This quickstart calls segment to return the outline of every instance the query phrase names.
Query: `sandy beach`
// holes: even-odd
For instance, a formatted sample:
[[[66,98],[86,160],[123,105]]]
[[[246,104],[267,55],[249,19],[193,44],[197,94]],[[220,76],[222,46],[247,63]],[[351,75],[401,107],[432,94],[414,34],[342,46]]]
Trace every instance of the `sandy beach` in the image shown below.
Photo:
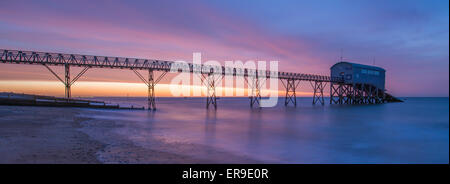
[[[238,156],[206,146],[191,144],[183,144],[179,143],[175,144],[155,143],[161,147],[176,147],[176,149],[193,150],[208,153],[208,158],[197,158],[187,155],[182,155],[165,151],[148,149],[137,145],[118,134],[114,133],[114,129],[133,122],[110,120],[98,120],[79,115],[82,113],[91,113],[98,114],[98,112],[83,109],[73,108],[41,107],[17,106],[0,106],[0,164],[27,164],[31,163],[62,164],[69,164],[73,163],[80,164],[114,163],[258,163],[258,161],[248,158]]]
[[[100,163],[95,155],[97,151],[105,148],[104,144],[89,138],[88,135],[77,130],[80,126],[80,120],[75,117],[76,113],[72,110],[65,108],[49,108],[29,107],[7,106],[0,106],[0,156],[0,163],[95,163]]]

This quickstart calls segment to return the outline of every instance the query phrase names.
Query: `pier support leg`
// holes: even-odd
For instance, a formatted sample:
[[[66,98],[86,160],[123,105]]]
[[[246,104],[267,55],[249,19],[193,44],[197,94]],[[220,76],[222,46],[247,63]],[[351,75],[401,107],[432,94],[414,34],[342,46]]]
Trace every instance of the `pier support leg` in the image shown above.
[[[364,87],[364,84],[360,84],[358,88],[357,86],[357,103],[360,104],[364,104],[364,89],[363,91]]]
[[[374,91],[371,93],[373,93],[374,103],[377,104],[382,103],[382,98],[380,96],[380,90],[376,87],[374,87]]]
[[[149,73],[148,80],[143,77],[136,69],[132,69],[135,74],[148,86],[148,110],[156,110],[156,105],[155,88],[156,84],[167,74],[167,71],[163,71],[163,72],[155,81],[154,75],[154,71],[151,69],[148,70]]]
[[[361,92],[362,98],[361,102],[362,104],[366,104],[370,103],[370,99],[369,96],[370,98],[369,94],[370,86],[367,85],[363,83],[361,89],[362,89]]]
[[[64,84],[65,88],[65,97],[66,99],[70,99],[71,97],[71,87],[87,70],[91,67],[85,67],[81,72],[76,75],[76,77],[71,80],[70,75],[70,66],[71,65],[67,64],[64,65],[65,69],[64,76],[65,74],[64,80],[59,77],[50,67],[45,64],[43,64],[54,76]]]
[[[259,108],[260,106],[261,99],[260,88],[260,79],[257,77],[251,77],[251,93],[249,99],[250,97],[250,107],[253,108],[255,104],[257,104]]]
[[[293,79],[287,79],[286,81],[286,85],[282,80],[282,83],[284,86],[286,90],[285,101],[285,106],[288,106],[291,102],[295,107],[297,106],[296,99],[296,89],[298,86],[300,82],[300,80],[297,81]]]
[[[246,81],[249,88],[251,88],[250,91],[249,97],[250,101],[250,106],[251,108],[256,107],[261,108],[261,89],[262,85],[266,82],[266,78],[265,77],[261,77],[257,74],[254,76],[244,76],[245,81]]]
[[[342,85],[342,104],[350,104],[350,98],[351,97],[350,90],[350,85],[344,85],[346,84]]]
[[[359,88],[358,93],[359,91],[358,96],[358,100],[359,98],[358,103],[360,104],[364,104],[364,84],[360,84],[360,88],[359,86],[358,90]]]
[[[341,103],[339,104],[347,104],[347,85],[343,84],[342,83],[341,90]]]
[[[353,85],[347,85],[347,104],[353,104],[354,102],[354,89]]]
[[[70,78],[70,66],[67,64],[65,64],[65,98],[70,99],[71,97],[71,86],[70,81],[71,83]]]
[[[148,109],[151,110],[156,110],[155,96],[155,92],[154,88],[156,84],[155,85],[153,70],[149,70],[148,83],[150,83],[146,86],[148,86]]]
[[[326,83],[322,81],[314,81],[314,85],[310,80],[311,87],[312,86],[314,91],[313,92],[313,105],[314,105],[318,102],[320,102],[323,106],[324,104],[324,100],[323,91],[326,86]]]
[[[208,110],[209,106],[209,105],[213,105],[215,110],[216,108],[217,110],[217,102],[215,86],[215,82],[213,81],[208,85],[207,94],[207,102],[206,107]]]
[[[344,92],[344,88],[343,84],[339,83],[330,83],[330,104],[342,104],[344,100],[343,98],[344,98],[343,94]]]
[[[338,91],[334,88],[334,84],[332,81],[330,84],[330,104],[333,104],[334,96],[335,92],[334,94],[334,91]]]
[[[217,103],[216,90],[216,86],[218,82],[218,78],[217,80],[216,77],[213,73],[210,73],[206,74],[202,74],[203,82],[206,86],[207,87],[206,96],[206,107],[208,110],[210,105],[214,106],[214,109],[217,109]]]

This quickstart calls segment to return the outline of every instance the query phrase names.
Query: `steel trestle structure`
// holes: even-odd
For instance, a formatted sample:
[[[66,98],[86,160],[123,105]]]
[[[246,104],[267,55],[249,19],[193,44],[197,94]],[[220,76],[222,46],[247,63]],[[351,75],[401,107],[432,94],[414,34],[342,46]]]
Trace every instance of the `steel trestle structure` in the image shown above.
[[[155,87],[167,73],[171,71],[172,66],[184,68],[178,72],[188,72],[199,75],[202,81],[202,84],[206,86],[206,109],[211,105],[216,109],[217,105],[216,87],[225,75],[240,76],[244,77],[247,84],[251,89],[250,102],[250,107],[260,107],[261,97],[261,86],[270,78],[275,78],[280,79],[286,90],[285,106],[292,104],[297,107],[296,93],[296,89],[299,85],[300,81],[309,81],[314,91],[313,98],[313,104],[320,103],[324,106],[324,96],[323,91],[327,83],[330,83],[330,104],[341,104],[370,103],[380,103],[384,102],[385,96],[384,91],[379,90],[370,85],[358,84],[349,85],[344,83],[342,78],[335,78],[328,76],[286,72],[281,72],[258,70],[246,68],[234,68],[219,66],[211,66],[200,64],[189,64],[182,66],[175,62],[151,59],[143,59],[116,57],[55,53],[28,51],[10,50],[0,49],[0,62],[14,64],[26,64],[43,65],[59,80],[65,85],[65,99],[71,99],[71,87],[88,69],[94,68],[128,69],[133,71],[148,87],[148,109],[155,110],[156,108]],[[58,76],[49,66],[63,66],[65,73],[64,79]],[[70,67],[83,67],[82,71],[76,75],[72,80],[70,77]],[[148,71],[148,76],[146,79],[138,70]],[[162,72],[159,76],[155,78],[155,72]],[[206,70],[203,68],[210,68],[215,70]]]
[[[208,73],[204,74],[200,74],[202,82],[206,87],[206,107],[208,110],[210,105],[214,106],[215,109],[217,109],[217,102],[216,89],[216,85],[219,84],[219,83],[222,78],[222,76],[220,75],[218,76],[214,73]]]
[[[316,104],[318,102],[320,102],[323,106],[324,104],[324,98],[323,91],[326,86],[326,83],[323,81],[314,81],[314,85],[312,81],[310,81],[310,83],[314,91],[313,94],[313,102],[311,103]]]
[[[378,88],[372,85],[361,83],[348,84],[340,83],[335,83],[331,82],[330,85],[330,104],[378,104],[386,102],[386,95],[385,91]]]
[[[282,80],[282,83],[284,86],[286,90],[285,102],[285,106],[286,106],[291,102],[295,107],[297,106],[296,93],[296,89],[298,86],[300,82],[300,80],[297,81],[293,79],[287,79],[286,81],[286,85]]]
[[[154,78],[154,73],[152,69],[149,69],[148,72],[148,80],[145,79],[136,69],[132,69],[135,74],[147,85],[148,89],[148,109],[151,110],[156,110],[156,109],[155,90],[156,89],[154,89],[156,85],[167,73],[167,71],[163,71],[163,72],[155,81]]]

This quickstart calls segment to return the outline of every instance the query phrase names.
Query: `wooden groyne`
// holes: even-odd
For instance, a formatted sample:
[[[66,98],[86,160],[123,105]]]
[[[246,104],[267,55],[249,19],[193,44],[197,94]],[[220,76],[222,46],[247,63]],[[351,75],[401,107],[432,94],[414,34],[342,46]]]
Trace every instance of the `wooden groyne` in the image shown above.
[[[7,93],[3,92],[2,94],[0,91],[0,105],[6,105],[29,106],[41,106],[64,107],[80,107],[93,108],[116,109],[137,109],[142,110],[146,108],[142,107],[137,107],[131,106],[129,107],[121,106],[118,104],[110,104],[103,101],[99,101],[89,100],[61,98],[57,97],[27,94]]]

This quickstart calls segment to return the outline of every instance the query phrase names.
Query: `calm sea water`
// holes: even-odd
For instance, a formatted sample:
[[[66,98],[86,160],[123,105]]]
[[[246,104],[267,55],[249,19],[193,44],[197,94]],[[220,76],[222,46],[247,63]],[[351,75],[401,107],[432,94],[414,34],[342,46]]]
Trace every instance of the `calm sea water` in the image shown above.
[[[284,99],[280,99],[278,106],[272,108],[250,109],[248,98],[222,98],[218,100],[218,110],[205,109],[205,98],[157,98],[157,104],[158,110],[154,112],[148,111],[87,110],[95,112],[92,117],[99,119],[111,119],[127,122],[125,126],[118,128],[116,132],[130,140],[137,145],[146,146],[205,158],[209,157],[208,152],[191,150],[187,153],[182,150],[156,145],[153,140],[162,140],[166,143],[179,143],[205,145],[232,153],[271,163],[449,163],[449,98],[405,98],[405,103],[392,103],[376,105],[311,105],[312,98],[298,98],[298,108],[284,107]],[[139,106],[146,106],[146,98],[99,98],[109,102]]]

